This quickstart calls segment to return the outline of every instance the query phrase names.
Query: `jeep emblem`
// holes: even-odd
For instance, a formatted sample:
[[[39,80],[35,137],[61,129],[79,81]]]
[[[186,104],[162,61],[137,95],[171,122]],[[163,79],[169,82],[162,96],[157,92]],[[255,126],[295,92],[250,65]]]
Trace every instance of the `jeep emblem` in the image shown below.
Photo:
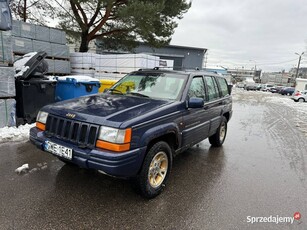
[[[75,118],[76,115],[75,114],[68,113],[67,112],[66,117],[72,118]]]

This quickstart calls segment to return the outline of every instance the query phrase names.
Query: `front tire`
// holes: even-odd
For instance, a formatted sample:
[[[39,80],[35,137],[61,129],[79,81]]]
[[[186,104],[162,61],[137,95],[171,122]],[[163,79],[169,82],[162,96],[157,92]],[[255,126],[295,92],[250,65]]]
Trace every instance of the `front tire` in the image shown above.
[[[223,144],[226,137],[227,131],[227,120],[223,115],[221,123],[215,134],[209,137],[209,140],[210,144],[214,147],[219,147]]]
[[[153,198],[160,194],[165,186],[172,166],[172,152],[170,146],[166,142],[160,141],[153,145],[149,150],[144,160],[142,168],[139,174],[136,179],[137,187],[142,196],[146,198]]]

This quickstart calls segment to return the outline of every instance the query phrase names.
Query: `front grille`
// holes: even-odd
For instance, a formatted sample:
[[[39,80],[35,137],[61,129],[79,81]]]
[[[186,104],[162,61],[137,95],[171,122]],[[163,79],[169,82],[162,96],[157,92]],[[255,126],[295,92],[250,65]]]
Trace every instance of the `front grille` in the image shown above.
[[[93,125],[88,123],[76,121],[56,116],[49,114],[47,119],[46,126],[46,135],[49,136],[55,137],[62,140],[69,141],[77,144],[81,147],[94,147],[95,145],[98,133],[99,127],[98,125]]]

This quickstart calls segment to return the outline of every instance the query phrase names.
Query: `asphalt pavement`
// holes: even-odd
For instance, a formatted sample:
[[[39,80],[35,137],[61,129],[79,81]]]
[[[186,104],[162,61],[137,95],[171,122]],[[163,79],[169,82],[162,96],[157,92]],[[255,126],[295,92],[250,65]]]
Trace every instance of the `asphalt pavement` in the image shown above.
[[[136,194],[130,181],[108,177],[98,172],[65,165],[54,157],[37,149],[29,143],[8,143],[0,145],[0,229],[132,229],[307,229],[307,184],[306,180],[307,136],[295,124],[296,115],[286,107],[266,101],[267,94],[248,93],[249,97],[244,96],[245,92],[241,92],[235,98],[233,108],[234,114],[228,125],[227,138],[222,148],[211,148],[209,142],[206,140],[175,158],[172,171],[166,188],[161,195],[151,200],[147,200]],[[26,163],[29,163],[29,172],[22,174],[16,174],[15,169]],[[293,217],[295,212],[297,214],[292,223],[267,223],[278,218],[281,222]],[[257,220],[257,223],[250,223]]]

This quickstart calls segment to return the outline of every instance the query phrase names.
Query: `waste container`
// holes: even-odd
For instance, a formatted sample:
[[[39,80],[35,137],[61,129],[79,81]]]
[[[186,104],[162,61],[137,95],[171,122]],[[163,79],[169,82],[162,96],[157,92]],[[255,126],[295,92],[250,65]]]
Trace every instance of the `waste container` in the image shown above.
[[[101,86],[100,86],[99,90],[100,94],[102,91],[103,93],[105,89],[108,89],[112,87],[117,81],[118,80],[110,80],[102,79],[104,80],[100,80]]]
[[[57,101],[61,101],[78,97],[97,93],[100,86],[100,84],[99,80],[91,77],[79,75],[68,75],[70,76],[57,77],[57,80],[56,93],[55,93]]]
[[[23,57],[15,62],[14,65],[16,73],[15,85],[16,89],[16,116],[19,121],[23,119],[23,123],[31,123],[35,122],[38,113],[40,109],[44,106],[55,102],[55,91],[57,82],[54,80],[50,80],[43,75],[48,71],[48,66],[45,61],[46,52],[34,52],[23,56]]]

